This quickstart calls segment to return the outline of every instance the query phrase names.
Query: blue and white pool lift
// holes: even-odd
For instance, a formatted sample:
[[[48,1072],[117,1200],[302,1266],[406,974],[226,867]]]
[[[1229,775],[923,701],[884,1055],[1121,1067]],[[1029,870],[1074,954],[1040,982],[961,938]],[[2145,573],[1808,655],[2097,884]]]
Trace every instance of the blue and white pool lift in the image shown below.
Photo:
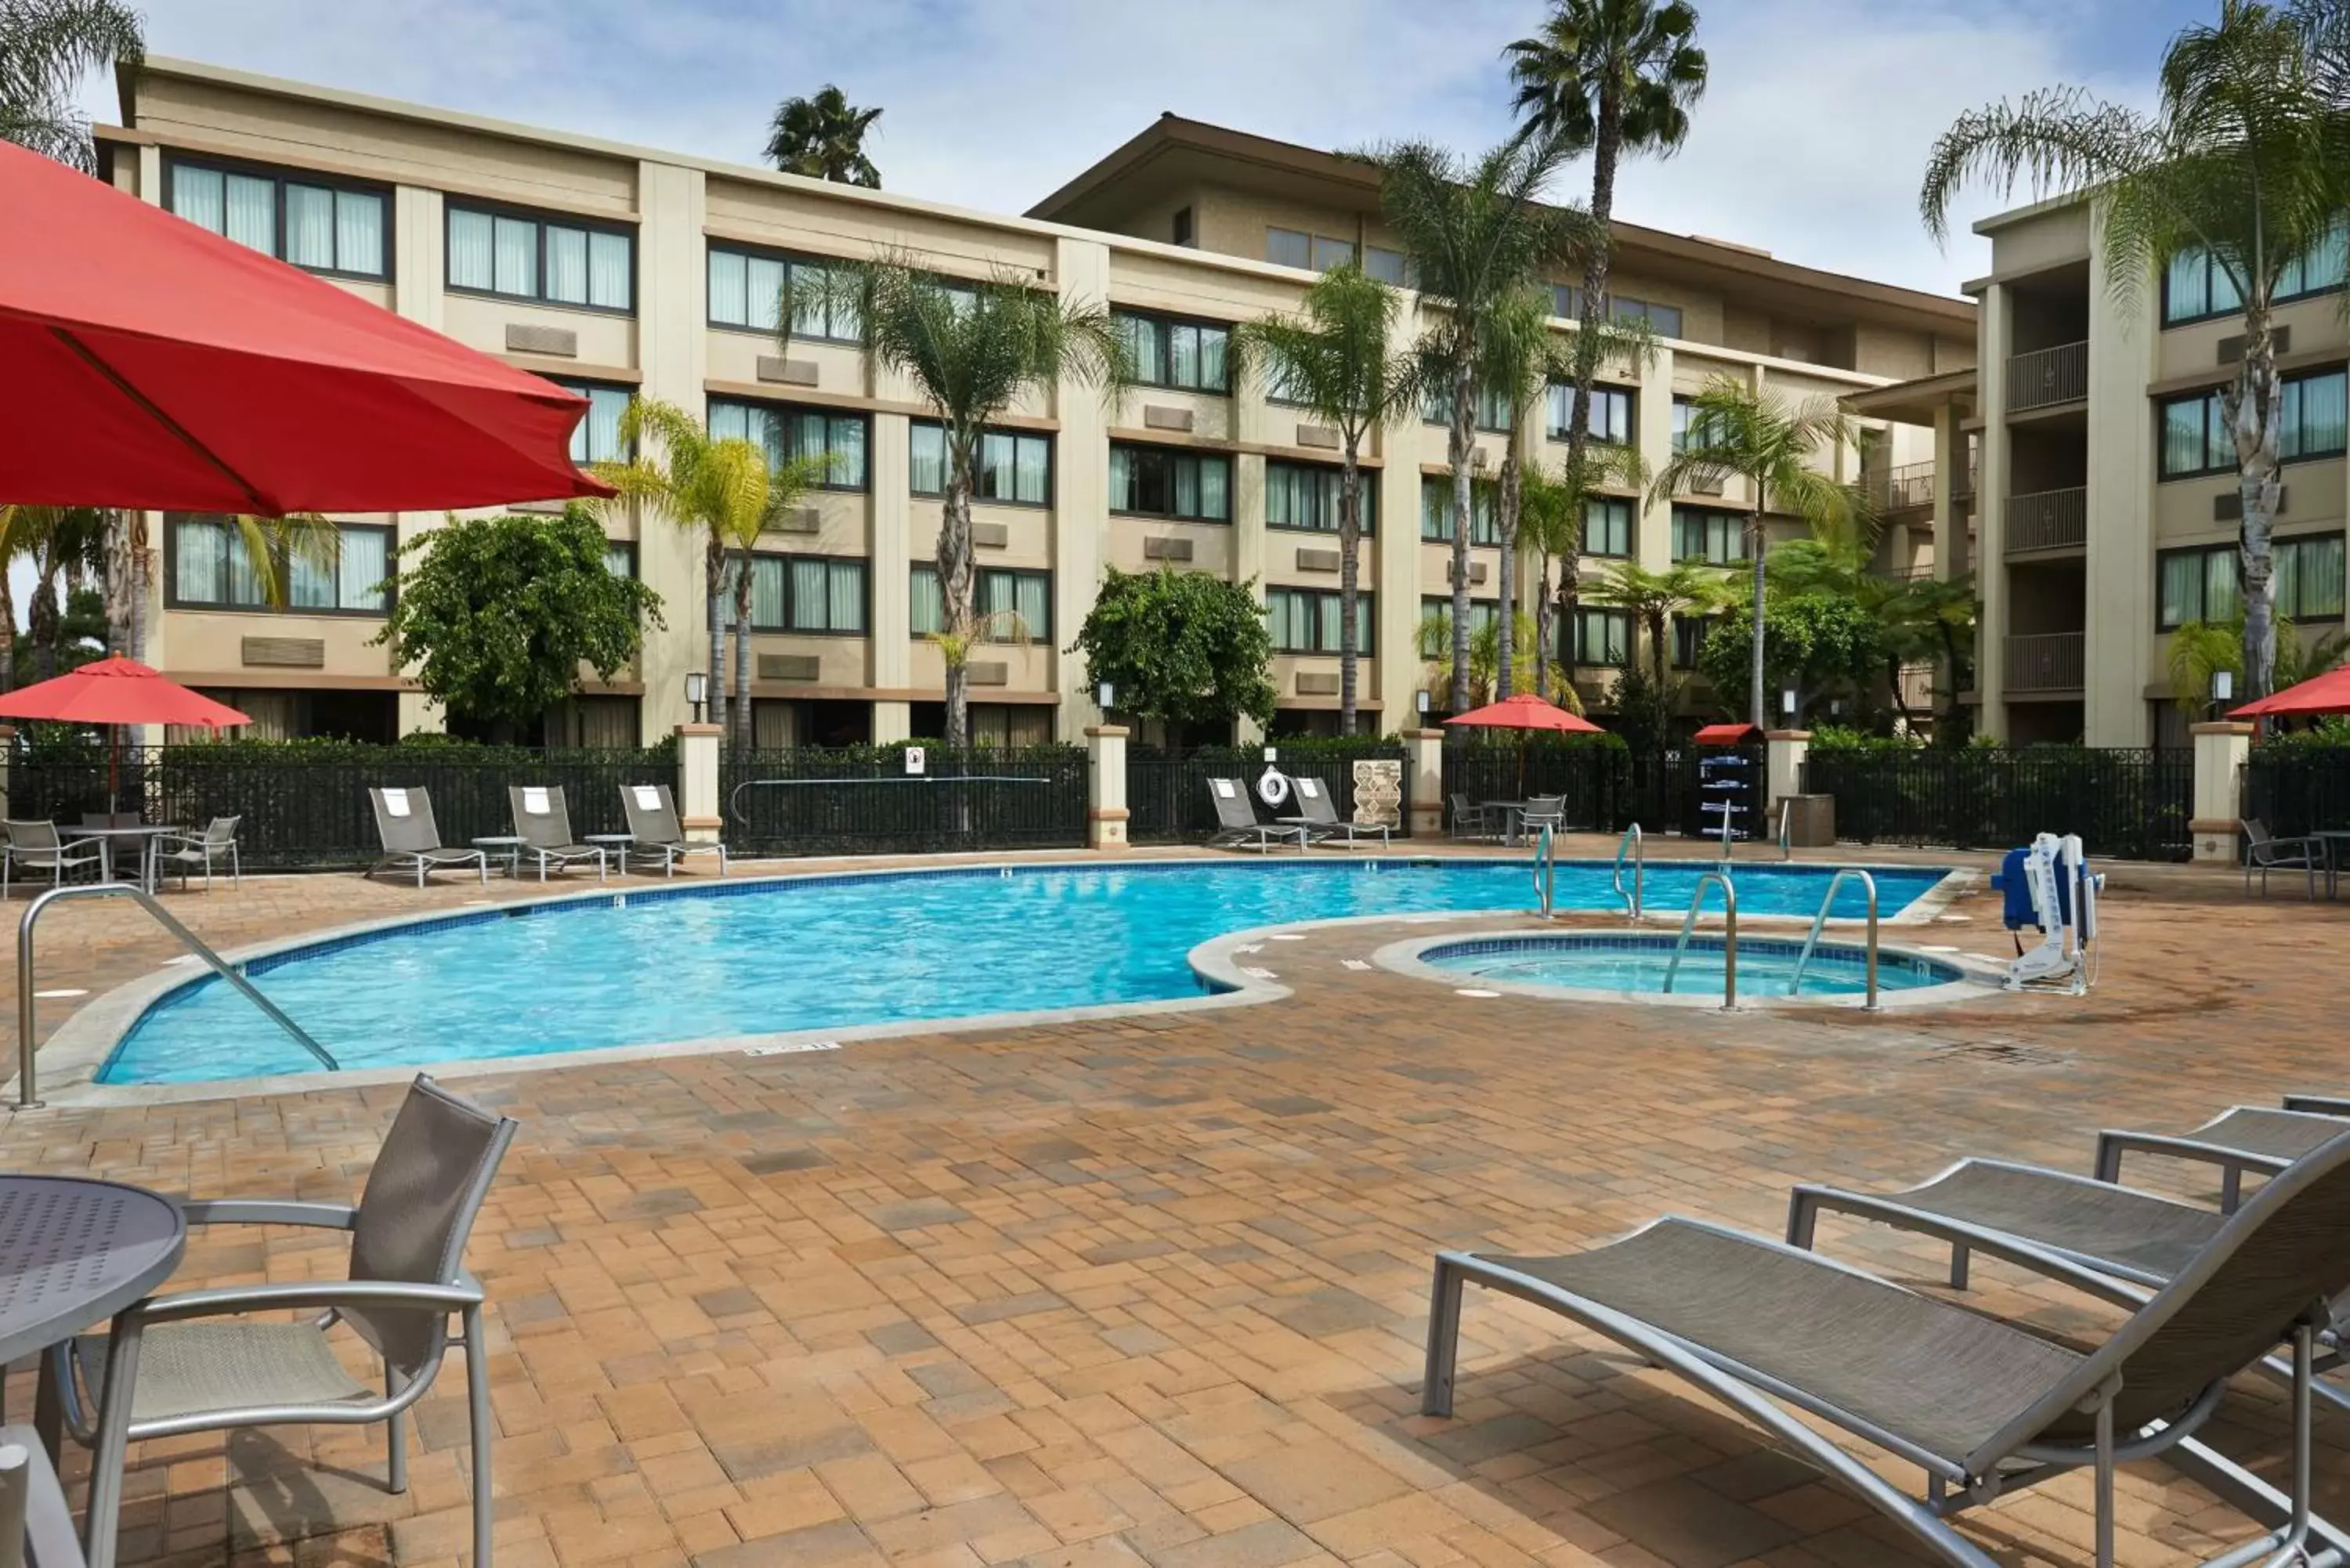
[[[2028,848],[2008,850],[1992,884],[2004,893],[2003,924],[2012,932],[2030,927],[2042,932],[2042,941],[2027,950],[2018,942],[2018,956],[2008,968],[2004,989],[2017,992],[2030,985],[2056,989],[2076,995],[2085,994],[2095,981],[2097,899],[2106,876],[2087,870],[2080,837],[2042,833]]]

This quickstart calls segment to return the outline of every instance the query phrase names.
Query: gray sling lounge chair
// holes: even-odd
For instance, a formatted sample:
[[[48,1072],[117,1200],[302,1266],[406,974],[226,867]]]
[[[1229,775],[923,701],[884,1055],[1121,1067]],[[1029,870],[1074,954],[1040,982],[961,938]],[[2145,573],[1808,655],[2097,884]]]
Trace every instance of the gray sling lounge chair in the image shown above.
[[[1302,852],[1309,840],[1305,826],[1259,823],[1243,781],[1211,777],[1207,782],[1218,817],[1219,831],[1209,842],[1209,847],[1253,847],[1262,852],[1271,850],[1274,840],[1295,841]]]
[[[1353,847],[1358,836],[1376,834],[1382,846],[1391,844],[1389,828],[1384,825],[1362,825],[1338,817],[1331,794],[1318,779],[1294,775],[1290,780],[1298,813],[1295,818],[1282,818],[1284,824],[1295,823],[1305,827],[1310,844],[1340,840],[1348,847]]]
[[[639,854],[653,854],[660,857],[665,877],[673,875],[679,860],[691,855],[716,853],[720,876],[726,875],[728,854],[723,843],[689,840],[684,835],[669,785],[621,785],[620,790],[626,819],[633,841],[621,851],[621,868],[625,872],[627,854],[631,848]]]
[[[1922,1549],[1960,1568],[1994,1568],[1994,1558],[1946,1523],[1948,1516],[2070,1469],[2093,1469],[2097,1568],[2114,1565],[2115,1470],[2122,1461],[2166,1455],[2259,1511],[2271,1534],[2213,1561],[2238,1566],[2322,1540],[2328,1549],[2309,1561],[2334,1563],[2346,1537],[2309,1514],[2311,1367],[2328,1294],[2350,1272],[2350,1131],[2267,1182],[2110,1336],[2085,1354],[1779,1242],[1685,1219],[1664,1219],[1615,1243],[1565,1257],[1499,1257],[1445,1252],[1437,1260],[1422,1409],[1433,1417],[1451,1413],[1463,1284],[1473,1281],[1559,1313],[1718,1397],[1886,1514]],[[2293,1494],[2281,1496],[2194,1438],[2235,1375],[2286,1338],[2293,1345]],[[1902,1491],[1796,1417],[1789,1406],[1923,1468],[1929,1482],[1922,1500]],[[2110,1282],[2049,1251],[2033,1260],[2036,1271],[2103,1291]]]
[[[444,846],[441,842],[428,792],[421,788],[376,788],[369,793],[384,856],[362,875],[370,877],[386,867],[414,873],[418,888],[421,888],[430,871],[472,867],[477,870],[484,884],[488,880],[487,857],[482,849]]]
[[[2172,1135],[2109,1128],[2098,1134],[2094,1169],[2100,1181],[2119,1182],[2125,1153],[2137,1152],[2218,1166],[2221,1182],[2220,1207],[2224,1213],[2238,1207],[2244,1173],[2272,1177],[2350,1127],[2343,1117],[2307,1110],[2235,1106],[2186,1134]]]
[[[558,869],[591,863],[598,867],[599,882],[608,879],[608,858],[603,846],[578,843],[572,835],[564,789],[559,786],[509,786],[510,810],[515,835],[523,841],[519,848],[520,860],[536,863],[539,880],[545,882],[550,865]]]
[[[126,1444],[201,1431],[280,1424],[386,1424],[389,1490],[407,1490],[403,1413],[430,1388],[452,1345],[463,1345],[470,1411],[474,1568],[490,1568],[493,1520],[488,1352],[483,1327],[484,1288],[462,1265],[470,1229],[518,1124],[479,1108],[420,1075],[392,1123],[356,1207],[294,1201],[188,1200],[181,1206],[189,1224],[294,1224],[350,1232],[348,1280],[286,1282],[151,1296],[114,1318],[114,1332],[51,1349],[45,1372],[69,1431],[94,1449],[85,1540],[90,1568],[112,1568]],[[328,1332],[346,1323],[385,1366],[381,1389],[359,1383],[343,1367]],[[213,1321],[286,1310],[307,1314],[295,1321]]]

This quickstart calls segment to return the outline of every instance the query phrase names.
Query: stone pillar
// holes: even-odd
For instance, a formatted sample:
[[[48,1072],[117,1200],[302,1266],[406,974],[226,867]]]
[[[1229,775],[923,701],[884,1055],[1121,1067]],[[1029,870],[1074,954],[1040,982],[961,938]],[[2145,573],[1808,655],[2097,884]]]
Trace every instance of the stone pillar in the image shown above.
[[[1128,848],[1127,742],[1129,731],[1118,725],[1101,725],[1084,728],[1088,752],[1088,846],[1097,851],[1122,852]]]
[[[1781,798],[1803,793],[1802,776],[1812,732],[1800,730],[1780,730],[1765,732],[1765,752],[1766,810],[1774,806]]]
[[[2238,857],[2241,829],[2240,778],[2256,725],[2246,722],[2220,721],[2190,724],[2193,747],[2192,805],[2189,829],[2193,840],[2192,859],[2199,863],[2233,864]]]
[[[723,731],[717,724],[688,722],[675,727],[678,747],[677,804],[682,830],[688,839],[696,842],[718,842],[723,827],[720,795],[720,760]]]
[[[1443,781],[1443,747],[1446,732],[1437,728],[1417,728],[1402,732],[1409,753],[1406,768],[1409,811],[1409,832],[1411,836],[1434,840],[1442,838],[1444,802]]]

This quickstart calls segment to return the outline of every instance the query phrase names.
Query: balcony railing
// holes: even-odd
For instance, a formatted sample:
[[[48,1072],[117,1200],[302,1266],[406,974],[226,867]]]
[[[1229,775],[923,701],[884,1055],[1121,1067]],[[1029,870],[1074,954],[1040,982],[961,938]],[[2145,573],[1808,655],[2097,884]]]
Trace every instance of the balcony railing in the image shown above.
[[[1874,471],[1864,474],[1862,482],[1865,493],[1872,508],[1880,513],[1932,505],[1936,466],[1931,461]]]
[[[1902,705],[1913,713],[1929,713],[1935,709],[1935,681],[1938,669],[1932,664],[1912,664],[1900,667],[1897,676],[1898,694]]]
[[[2006,503],[2004,548],[2008,554],[2085,545],[2086,531],[2085,487],[2073,487],[2011,496]]]
[[[2015,355],[2008,359],[2006,369],[2007,401],[2010,411],[2020,412],[2085,400],[2087,395],[2088,345],[2085,340]]]
[[[1964,469],[1955,476],[1952,487],[1952,498],[1954,502],[1970,501],[1976,493],[1977,478],[1974,462],[1970,454],[1970,460]]]
[[[2004,659],[2005,685],[2010,693],[2081,691],[2085,684],[2085,632],[2009,636],[2005,640]]]

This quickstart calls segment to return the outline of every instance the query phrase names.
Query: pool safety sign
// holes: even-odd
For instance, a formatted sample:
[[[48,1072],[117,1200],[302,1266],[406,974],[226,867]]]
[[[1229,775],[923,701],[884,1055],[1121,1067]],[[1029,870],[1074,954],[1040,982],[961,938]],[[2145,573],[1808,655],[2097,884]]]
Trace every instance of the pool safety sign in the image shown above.
[[[908,776],[920,776],[924,774],[926,763],[925,748],[918,746],[909,746],[903,751],[905,772]]]

